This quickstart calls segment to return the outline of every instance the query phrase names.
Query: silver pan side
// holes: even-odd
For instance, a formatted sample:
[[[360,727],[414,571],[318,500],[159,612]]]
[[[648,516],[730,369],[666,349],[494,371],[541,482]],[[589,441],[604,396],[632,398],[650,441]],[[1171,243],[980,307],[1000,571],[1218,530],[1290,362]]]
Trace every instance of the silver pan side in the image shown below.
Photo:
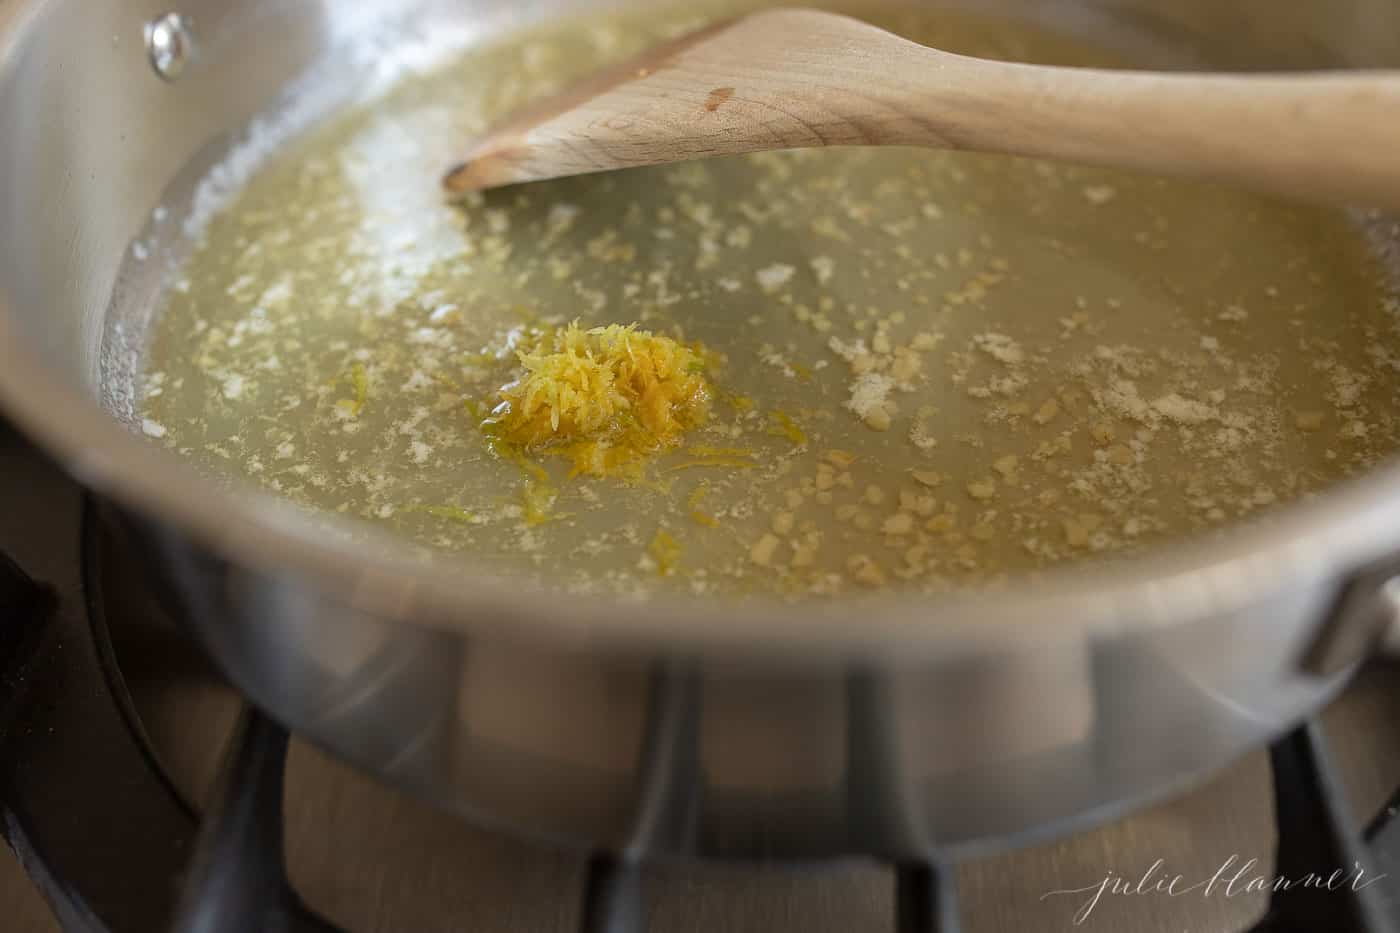
[[[1382,473],[1283,517],[1269,532],[1177,550],[1133,572],[1058,574],[1040,589],[939,603],[893,603],[882,617],[853,619],[838,605],[797,621],[777,610],[725,621],[696,606],[626,609],[513,591],[467,570],[420,568],[393,548],[347,551],[265,496],[211,489],[183,464],[132,435],[127,404],[165,251],[110,300],[130,241],[150,229],[151,209],[220,158],[254,117],[301,106],[308,118],[368,88],[376,55],[443,22],[484,35],[549,15],[551,4],[377,3],[190,2],[180,9],[196,24],[201,56],[179,83],[166,86],[149,72],[140,27],[159,11],[147,3],[0,2],[0,405],[89,483],[121,503],[123,536],[132,574],[151,575],[234,681],[279,718],[342,756],[476,817],[543,834],[645,852],[721,855],[911,853],[1047,831],[1071,818],[1169,788],[1281,730],[1335,690],[1350,654],[1323,676],[1300,663],[1352,580],[1369,596],[1400,551],[1400,475]],[[1175,63],[1246,69],[1400,65],[1400,4],[1220,2],[1001,3],[995,5],[1107,37],[1156,67],[1172,63],[1171,48],[1198,50]],[[1374,218],[1377,237],[1393,242],[1396,225]],[[309,104],[288,87],[330,89]]]

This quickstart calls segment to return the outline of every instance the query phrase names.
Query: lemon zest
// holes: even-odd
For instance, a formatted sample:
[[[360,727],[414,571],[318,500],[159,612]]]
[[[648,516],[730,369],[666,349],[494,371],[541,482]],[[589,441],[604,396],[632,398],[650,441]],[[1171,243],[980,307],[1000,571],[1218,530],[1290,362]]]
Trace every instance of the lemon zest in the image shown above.
[[[413,505],[402,510],[406,512],[426,514],[435,518],[469,524],[476,523],[478,519],[476,515],[459,507],[444,505],[427,506],[421,505]]]
[[[689,516],[696,524],[711,528],[719,527],[720,523],[716,517],[700,508],[703,501],[710,491],[709,483],[700,482],[688,498]]]
[[[340,385],[348,382],[354,393],[354,399],[341,399],[336,402],[336,407],[348,413],[354,417],[358,417],[365,406],[368,396],[368,373],[363,363],[356,362],[349,370],[335,381],[334,385]]]
[[[742,448],[728,448],[701,446],[686,447],[686,452],[697,457],[754,457],[753,451]]]
[[[747,412],[753,410],[756,406],[755,400],[750,396],[738,394],[730,394],[725,397],[725,401],[738,412]]]
[[[707,421],[711,394],[700,352],[672,339],[638,330],[635,325],[611,325],[584,330],[576,322],[539,335],[532,347],[517,352],[524,373],[499,391],[500,402],[480,424],[496,452],[516,451],[523,455],[565,456],[573,462],[572,475],[639,476],[641,463],[651,456],[676,446],[683,435]]]
[[[659,575],[668,576],[673,573],[680,559],[682,552],[682,546],[672,535],[663,528],[659,528],[648,547],[648,552],[656,562]]]
[[[534,527],[570,517],[572,516],[553,512],[559,493],[557,489],[547,483],[533,480],[522,489],[523,519],[528,526]]]
[[[777,423],[767,431],[771,435],[785,438],[795,445],[805,444],[807,440],[806,435],[791,417],[778,409],[770,413],[770,419]]]
[[[668,468],[666,472],[671,473],[698,468],[724,468],[747,469],[755,468],[758,464],[754,462],[735,458],[708,458],[698,460],[688,461]]]

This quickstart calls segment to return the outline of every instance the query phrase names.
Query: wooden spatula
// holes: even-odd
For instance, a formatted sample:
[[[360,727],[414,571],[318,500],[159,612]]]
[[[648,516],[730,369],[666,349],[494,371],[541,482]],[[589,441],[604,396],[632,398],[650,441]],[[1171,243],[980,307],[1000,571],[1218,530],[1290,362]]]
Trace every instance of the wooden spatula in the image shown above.
[[[1226,180],[1301,198],[1400,208],[1400,71],[1229,75],[1112,71],[1009,64],[966,57],[924,47],[854,19],[817,11],[789,9],[763,12],[717,25],[653,49],[515,117],[486,136],[443,181],[452,194],[542,179],[764,150],[827,146],[892,145],[1004,152]]]

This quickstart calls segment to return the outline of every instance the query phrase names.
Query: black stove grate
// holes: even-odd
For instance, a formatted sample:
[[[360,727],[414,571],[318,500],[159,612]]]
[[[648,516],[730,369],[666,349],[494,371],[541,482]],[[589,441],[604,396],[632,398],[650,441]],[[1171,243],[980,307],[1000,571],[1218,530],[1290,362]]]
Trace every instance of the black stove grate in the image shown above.
[[[291,933],[326,933],[334,928],[307,910],[284,879],[280,831],[281,777],[288,735],[260,714],[249,711],[237,731],[219,791],[202,829],[176,933],[237,933],[249,929],[287,930]],[[1275,777],[1279,839],[1275,873],[1286,878],[1327,877],[1339,866],[1372,865],[1393,859],[1377,851],[1379,840],[1396,826],[1391,806],[1364,833],[1354,828],[1319,727],[1309,722],[1276,743],[1270,751]],[[1334,891],[1320,885],[1301,885],[1273,894],[1268,914],[1248,933],[1394,933],[1400,909],[1393,886],[1340,884]],[[601,854],[590,861],[580,921],[582,933],[641,933],[645,928],[644,893],[638,864]],[[956,933],[961,928],[952,866],[930,862],[897,865],[896,917],[892,928],[899,933]]]
[[[169,785],[145,744],[140,725],[110,653],[98,614],[84,605],[81,544],[72,541],[69,552],[39,563],[48,586],[37,586],[9,559],[0,554],[0,810],[7,839],[67,930],[88,933],[143,933],[172,928],[178,933],[244,933],[249,930],[332,933],[336,928],[307,908],[287,880],[283,851],[282,788],[288,736],[282,728],[250,708],[235,731],[216,792],[202,821]],[[1274,894],[1270,911],[1251,933],[1397,933],[1400,864],[1400,792],[1364,832],[1355,827],[1319,727],[1307,723],[1273,745],[1271,759],[1275,777],[1279,873],[1291,878],[1361,863],[1378,874],[1394,870],[1390,883],[1331,891],[1305,886]],[[640,865],[600,854],[590,862],[579,920],[584,933],[639,933],[647,923]],[[898,865],[895,928],[900,933],[955,933],[960,925],[953,865],[930,862]],[[78,527],[92,518],[80,495],[60,489],[45,499],[45,519]],[[653,738],[662,744],[686,730],[686,716],[669,716]],[[670,793],[665,769],[656,769],[646,799]],[[102,820],[73,820],[73,800],[84,800]],[[113,870],[121,865],[139,865],[136,871]]]
[[[1276,858],[1276,873],[1284,878],[1301,879],[1310,873],[1325,878],[1339,867],[1374,866],[1375,834],[1359,831],[1346,803],[1337,770],[1328,751],[1325,739],[1316,723],[1305,724],[1271,747],[1271,763],[1274,775],[1276,818],[1280,843]],[[1289,931],[1336,930],[1340,933],[1378,933],[1395,930],[1394,920],[1400,905],[1392,900],[1393,888],[1376,884],[1362,887],[1348,883],[1335,891],[1319,886],[1300,886],[1273,898],[1270,911],[1252,933],[1285,933]]]

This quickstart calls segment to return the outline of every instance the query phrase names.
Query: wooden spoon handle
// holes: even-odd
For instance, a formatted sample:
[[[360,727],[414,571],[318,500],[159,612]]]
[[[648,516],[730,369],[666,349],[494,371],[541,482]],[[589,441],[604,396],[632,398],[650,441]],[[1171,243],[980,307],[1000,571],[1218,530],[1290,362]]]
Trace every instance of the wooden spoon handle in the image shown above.
[[[1391,71],[1294,75],[1191,75],[1048,68],[965,59],[945,64],[959,72],[952,82],[924,82],[930,107],[902,128],[907,144],[999,151],[1228,181],[1299,198],[1400,208],[1400,76]]]
[[[1400,72],[1340,72],[1320,74],[1207,75],[1058,68],[987,61],[929,49],[848,17],[803,10],[775,10],[712,27],[620,66],[491,134],[445,182],[455,192],[529,180],[762,150],[847,145],[905,145],[1006,152],[1226,180],[1298,197],[1400,207]]]

